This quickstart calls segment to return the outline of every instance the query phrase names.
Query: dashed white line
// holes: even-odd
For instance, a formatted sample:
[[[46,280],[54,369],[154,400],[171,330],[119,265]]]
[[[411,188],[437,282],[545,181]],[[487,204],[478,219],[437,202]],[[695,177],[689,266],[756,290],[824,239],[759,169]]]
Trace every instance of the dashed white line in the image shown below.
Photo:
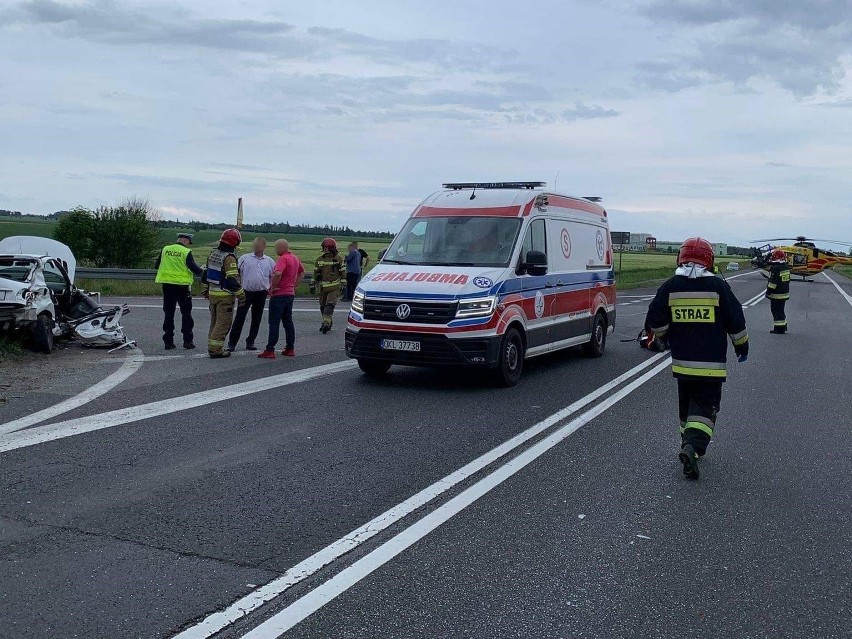
[[[0,425],[0,435],[9,433],[29,427],[75,409],[105,394],[133,375],[143,365],[145,358],[144,354],[138,348],[135,352],[128,350],[127,358],[109,358],[113,361],[122,362],[121,367],[110,375],[76,395],[52,406],[15,420],[10,421]]]
[[[407,549],[560,443],[582,427],[619,402],[669,366],[670,357],[599,404],[574,419],[457,495],[327,581],[298,599],[280,612],[243,635],[243,639],[275,639],[302,621]]]
[[[615,378],[606,384],[486,453],[378,516],[289,569],[281,576],[233,603],[225,609],[210,615],[200,622],[175,635],[174,639],[207,639],[285,592],[411,513],[434,500],[469,477],[483,469],[611,391],[660,360],[667,354],[660,353]]]

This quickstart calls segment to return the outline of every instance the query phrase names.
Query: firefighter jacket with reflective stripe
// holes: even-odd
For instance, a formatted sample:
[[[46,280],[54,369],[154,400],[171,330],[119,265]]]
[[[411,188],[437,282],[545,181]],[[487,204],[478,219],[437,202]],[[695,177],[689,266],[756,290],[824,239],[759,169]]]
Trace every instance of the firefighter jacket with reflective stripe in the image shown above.
[[[667,339],[671,350],[673,363],[672,372],[677,377],[708,379],[724,381],[726,377],[727,343],[728,337],[736,347],[745,344],[748,338],[742,306],[725,280],[716,276],[694,278],[675,276],[662,285],[650,305],[646,319],[646,327],[660,337]]]
[[[325,252],[316,260],[313,278],[314,284],[320,286],[322,290],[329,290],[341,286],[346,277],[346,271],[343,258],[339,253]]]
[[[768,299],[784,300],[789,299],[790,275],[790,268],[787,262],[782,263],[771,263],[769,271],[769,278],[766,295]]]
[[[163,248],[158,263],[158,267],[155,282],[162,284],[191,285],[193,281],[193,274],[187,265],[187,259],[190,254],[190,249],[178,243]]]
[[[243,298],[245,294],[241,286],[237,260],[233,253],[217,249],[212,252],[208,258],[206,276],[210,296],[224,296],[233,295]]]

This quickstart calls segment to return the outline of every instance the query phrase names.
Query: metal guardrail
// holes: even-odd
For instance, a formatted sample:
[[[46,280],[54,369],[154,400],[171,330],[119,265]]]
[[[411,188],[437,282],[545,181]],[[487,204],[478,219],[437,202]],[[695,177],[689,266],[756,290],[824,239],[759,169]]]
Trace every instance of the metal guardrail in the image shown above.
[[[99,280],[154,281],[157,271],[154,269],[134,269],[112,268],[94,268],[78,267],[76,270],[75,278]],[[309,282],[312,276],[306,273],[302,282]]]

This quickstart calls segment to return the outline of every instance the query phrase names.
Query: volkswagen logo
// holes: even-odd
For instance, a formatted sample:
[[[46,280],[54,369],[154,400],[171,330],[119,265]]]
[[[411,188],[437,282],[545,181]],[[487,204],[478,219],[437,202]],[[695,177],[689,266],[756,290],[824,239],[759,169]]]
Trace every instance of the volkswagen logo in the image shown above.
[[[396,309],[396,315],[400,320],[404,320],[408,319],[411,313],[411,307],[407,304],[404,303],[399,305]]]

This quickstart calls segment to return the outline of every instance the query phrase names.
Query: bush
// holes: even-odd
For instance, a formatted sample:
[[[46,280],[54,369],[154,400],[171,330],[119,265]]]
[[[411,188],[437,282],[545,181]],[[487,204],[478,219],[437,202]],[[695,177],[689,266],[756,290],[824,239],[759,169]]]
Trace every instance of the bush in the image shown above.
[[[154,222],[158,216],[146,199],[131,198],[115,207],[103,206],[93,211],[78,207],[60,220],[54,233],[54,238],[68,245],[78,260],[101,268],[150,268],[159,249],[159,234]]]

